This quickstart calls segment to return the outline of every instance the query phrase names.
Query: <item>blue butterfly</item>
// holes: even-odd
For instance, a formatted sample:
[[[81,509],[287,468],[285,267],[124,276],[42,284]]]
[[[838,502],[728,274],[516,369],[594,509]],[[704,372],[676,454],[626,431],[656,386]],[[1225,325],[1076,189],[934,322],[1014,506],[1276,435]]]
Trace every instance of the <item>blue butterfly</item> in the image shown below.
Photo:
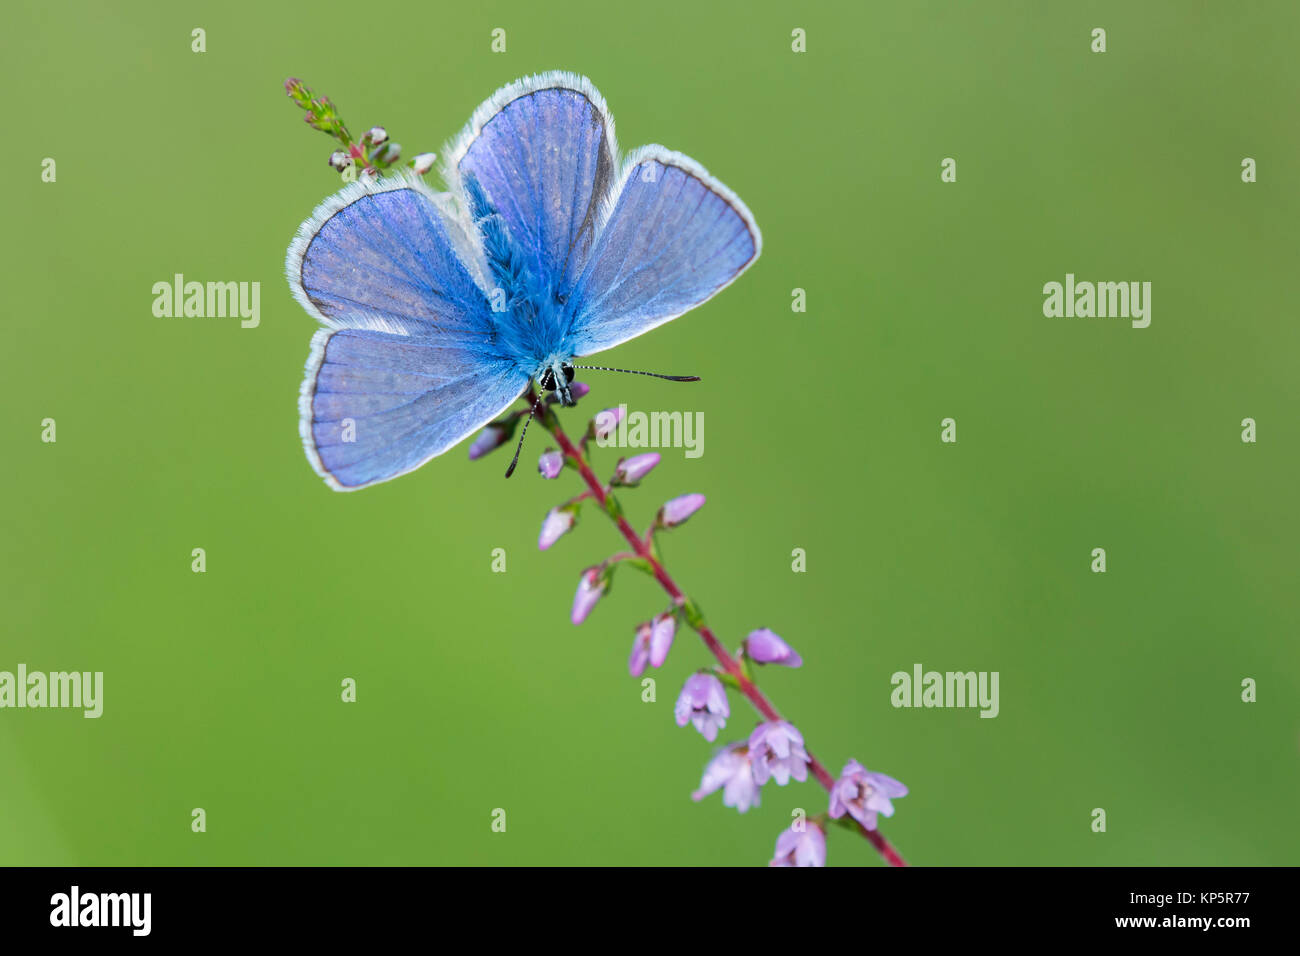
[[[692,159],[658,145],[645,146],[619,160],[612,119],[600,94],[585,77],[553,72],[512,82],[483,103],[444,153],[442,173],[450,191],[436,194],[415,174],[352,183],[320,205],[299,229],[286,255],[286,272],[294,296],[324,327],[314,335],[300,397],[300,429],[308,460],[332,489],[350,491],[399,477],[460,442],[508,409],[534,381],[569,405],[574,359],[615,347],[705,302],[739,276],[760,254],[761,234],[750,212],[737,196]]]

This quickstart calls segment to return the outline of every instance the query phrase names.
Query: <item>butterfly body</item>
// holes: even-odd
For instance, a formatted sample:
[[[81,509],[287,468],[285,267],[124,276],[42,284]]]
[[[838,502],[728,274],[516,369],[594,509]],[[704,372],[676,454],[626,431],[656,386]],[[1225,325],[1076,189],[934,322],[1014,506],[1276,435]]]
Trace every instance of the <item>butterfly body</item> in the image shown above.
[[[522,371],[538,382],[543,372],[571,360],[573,355],[563,355],[569,324],[566,292],[554,287],[548,277],[535,275],[524,259],[524,252],[511,241],[507,225],[492,206],[473,175],[466,178],[466,190],[471,218],[483,241],[484,254],[492,281],[496,283],[490,297],[499,300],[490,303],[493,311],[491,342],[503,358],[515,360]]]
[[[325,327],[314,337],[300,399],[300,428],[308,460],[335,490],[353,490],[402,475],[464,439],[513,404],[532,381],[572,405],[573,360],[615,346],[697,306],[735,279],[759,254],[762,240],[752,216],[738,198],[690,158],[658,146],[642,147],[620,163],[608,109],[588,80],[553,72],[508,85],[481,106],[448,150],[443,172],[449,191],[437,194],[414,174],[352,184],[322,204],[298,231],[285,262],[294,297]]]

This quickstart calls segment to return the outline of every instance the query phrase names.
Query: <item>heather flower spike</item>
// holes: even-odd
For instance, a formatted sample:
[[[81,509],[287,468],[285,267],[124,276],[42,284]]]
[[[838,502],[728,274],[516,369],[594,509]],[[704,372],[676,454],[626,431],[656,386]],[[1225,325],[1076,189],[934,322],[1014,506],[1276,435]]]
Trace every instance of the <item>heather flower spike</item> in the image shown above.
[[[563,453],[548,447],[539,458],[538,469],[543,478],[554,479],[558,477],[563,469],[564,461]]]
[[[677,725],[684,728],[690,722],[710,742],[715,740],[720,729],[724,727],[729,714],[729,707],[724,688],[720,680],[712,674],[704,672],[692,675],[686,682],[676,704],[675,713]]]
[[[762,723],[751,733],[748,743],[756,781],[761,785],[774,778],[779,786],[785,786],[791,778],[801,782],[807,779],[807,766],[810,758],[805,750],[802,736],[794,726],[784,720]]]
[[[750,632],[743,645],[743,652],[749,659],[757,663],[773,663],[795,668],[802,666],[802,659],[785,641],[769,629],[764,628]]]
[[[334,105],[326,96],[316,97],[309,87],[297,78],[289,78],[285,83],[286,93],[296,105],[308,113],[304,120],[312,127],[328,134],[347,146],[352,146],[351,137],[343,123]]]
[[[703,494],[686,494],[670,500],[662,506],[657,517],[656,525],[661,528],[671,528],[683,523],[702,507],[706,500]]]
[[[750,760],[743,744],[733,744],[717,753],[707,766],[702,777],[700,788],[691,794],[692,800],[698,801],[722,788],[724,806],[734,808],[740,813],[745,813],[749,808],[760,804],[759,786],[754,777]]]
[[[341,172],[354,165],[359,166],[361,176],[374,179],[381,173],[389,171],[400,158],[401,146],[389,141],[388,131],[380,126],[370,127],[359,141],[354,141],[335,106],[327,97],[317,96],[298,78],[289,78],[284,85],[286,93],[293,102],[307,113],[304,118],[308,125],[327,134],[339,142],[344,148],[331,156],[330,165]],[[436,158],[435,154],[425,153],[416,157],[410,165],[422,176],[431,169]]]
[[[829,815],[834,818],[841,818],[847,813],[869,830],[877,829],[877,813],[891,817],[895,811],[890,798],[900,798],[908,795],[908,788],[899,781],[884,774],[869,771],[855,760],[850,760],[846,765],[840,778],[833,787],[830,794]]]
[[[793,825],[779,835],[776,842],[774,858],[769,862],[769,866],[821,867],[825,865],[826,857],[825,833],[816,822],[806,822],[799,831]]]
[[[660,463],[661,457],[658,453],[651,452],[635,456],[629,459],[622,459],[618,462],[613,479],[611,483],[616,486],[634,486]]]

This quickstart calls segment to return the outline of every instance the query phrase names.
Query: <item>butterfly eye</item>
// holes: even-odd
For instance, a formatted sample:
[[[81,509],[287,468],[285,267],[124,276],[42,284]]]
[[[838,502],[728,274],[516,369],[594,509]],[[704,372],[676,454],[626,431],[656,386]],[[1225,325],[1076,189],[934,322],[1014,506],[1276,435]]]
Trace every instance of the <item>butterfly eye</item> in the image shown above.
[[[565,363],[561,365],[561,371],[568,382],[572,382],[574,379],[574,368],[571,364]]]
[[[553,391],[555,388],[555,380],[553,370],[548,368],[539,379],[540,384],[543,389],[547,391]]]

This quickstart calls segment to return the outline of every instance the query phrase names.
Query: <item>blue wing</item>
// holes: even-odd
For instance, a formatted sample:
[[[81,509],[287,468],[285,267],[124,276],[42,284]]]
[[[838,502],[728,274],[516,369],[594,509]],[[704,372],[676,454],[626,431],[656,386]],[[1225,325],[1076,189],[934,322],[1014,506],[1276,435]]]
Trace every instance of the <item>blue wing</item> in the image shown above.
[[[404,336],[362,329],[319,330],[314,337],[300,400],[300,427],[308,459],[335,490],[353,490],[405,474],[469,436],[509,407],[519,396],[529,377],[505,361],[484,361],[481,355],[456,346],[439,344],[436,336]]]
[[[761,252],[761,234],[749,210],[737,196],[688,157],[657,145],[639,149],[627,159],[612,206],[602,220],[588,262],[569,299],[573,317],[567,340],[575,355],[587,355],[616,346],[698,306],[736,279]]]
[[[285,261],[291,289],[305,309],[328,327],[315,335],[300,396],[300,430],[308,459],[332,488],[349,491],[405,474],[464,439],[511,405],[528,382],[528,374],[494,349],[490,308],[475,277],[482,267],[474,241],[445,200],[414,179],[402,178],[374,183],[357,182],[330,199],[300,228]]]
[[[447,150],[444,176],[454,188],[473,175],[506,225],[512,242],[540,289],[565,297],[586,263],[595,236],[600,212],[614,185],[617,152],[612,121],[602,98],[587,79],[559,71],[523,79],[503,88],[476,110],[467,126]]]

